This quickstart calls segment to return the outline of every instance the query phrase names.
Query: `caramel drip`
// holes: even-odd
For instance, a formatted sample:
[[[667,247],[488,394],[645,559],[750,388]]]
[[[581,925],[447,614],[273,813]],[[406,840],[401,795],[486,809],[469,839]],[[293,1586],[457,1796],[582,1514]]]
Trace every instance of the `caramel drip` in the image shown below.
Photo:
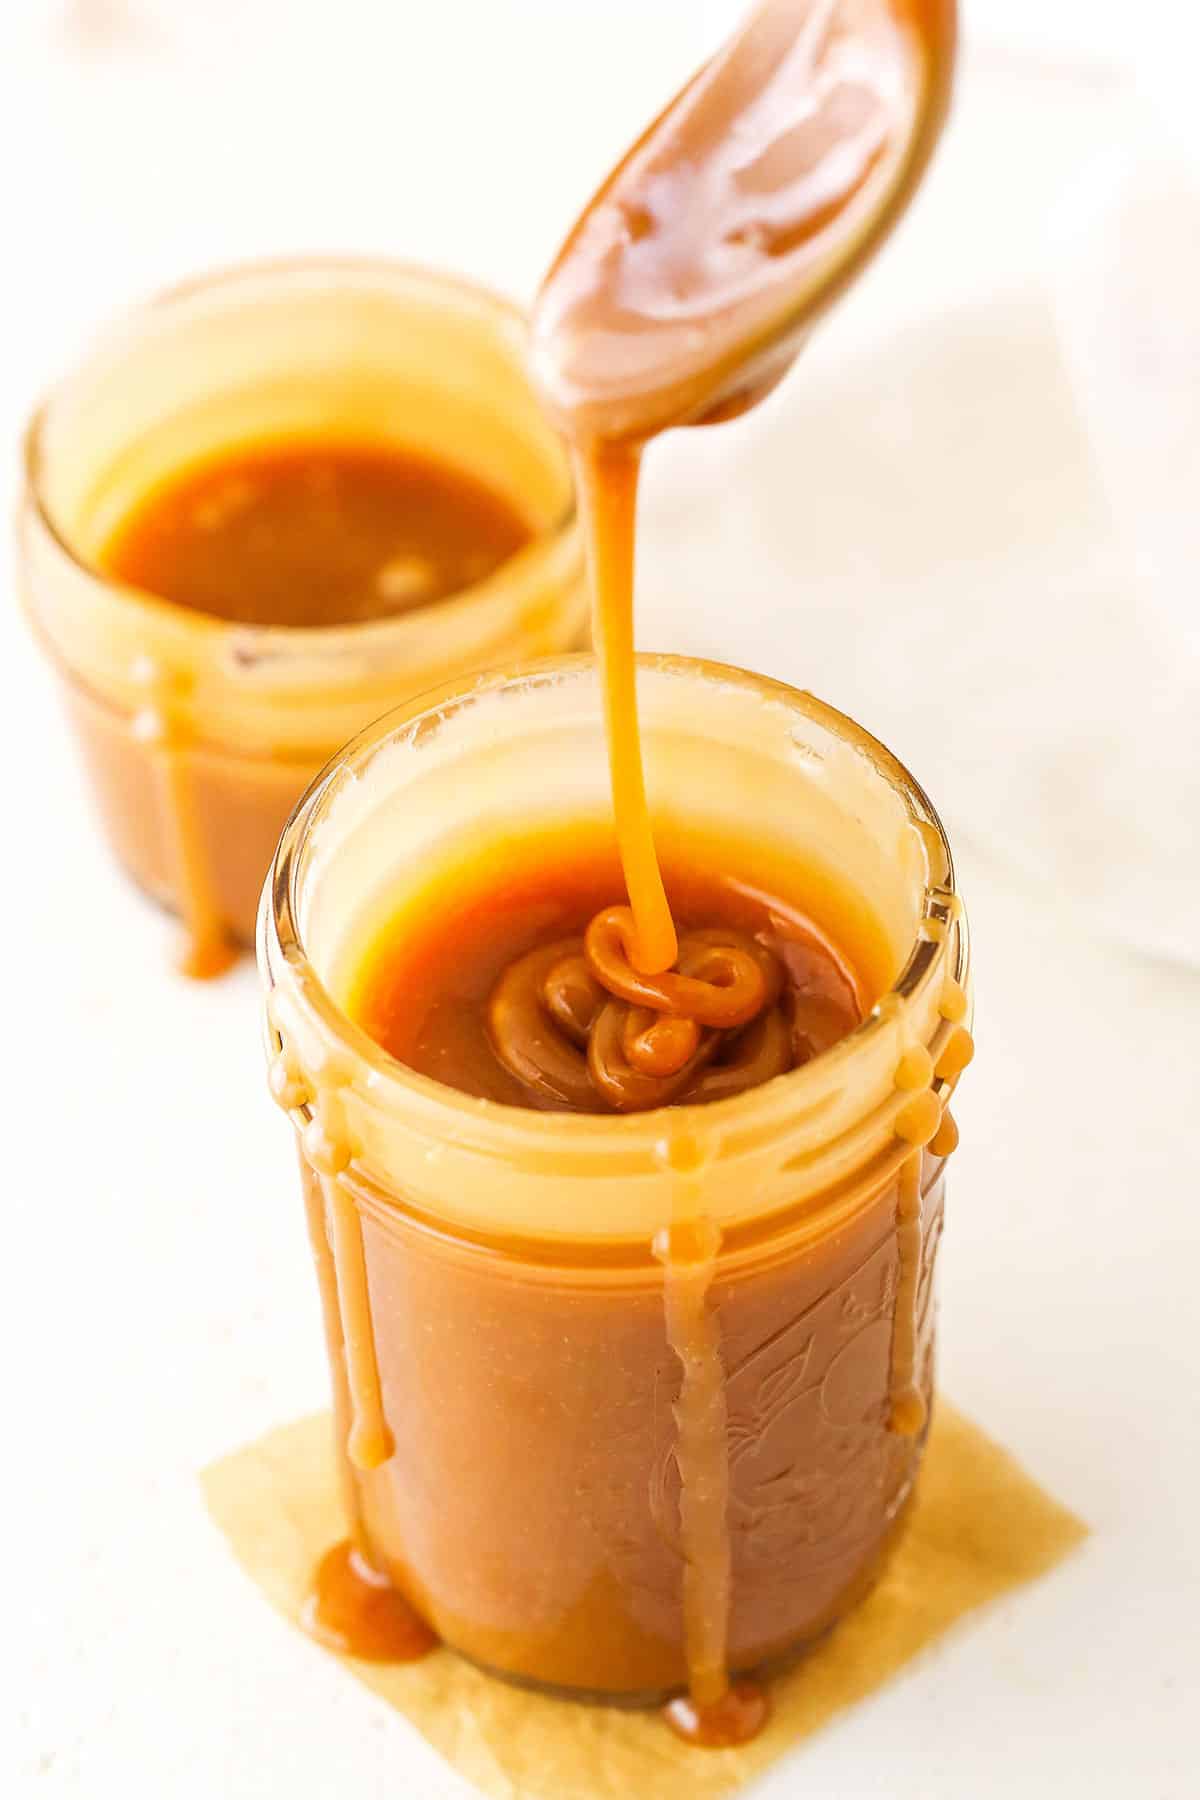
[[[962,1024],[966,1018],[969,1008],[967,993],[963,987],[955,978],[948,976],[945,981],[939,1003],[939,1012],[941,1017],[954,1024]]]
[[[717,1224],[704,1213],[697,1173],[705,1156],[702,1146],[682,1132],[664,1145],[664,1160],[672,1178],[673,1222],[657,1234],[652,1248],[663,1269],[665,1326],[668,1343],[681,1367],[680,1392],[673,1408],[676,1430],[675,1457],[679,1478],[679,1523],[682,1557],[682,1609],[689,1692],[669,1703],[664,1714],[677,1735],[697,1745],[717,1748],[747,1741],[761,1729],[768,1711],[767,1696],[754,1682],[731,1683],[726,1660],[732,1585],[732,1550],[729,1523],[730,1486],[727,1391],[718,1318],[710,1299],[722,1238]]]
[[[328,1215],[323,1188],[318,1177],[306,1190],[306,1208],[309,1238],[316,1271],[324,1331],[333,1382],[335,1458],[339,1476],[343,1510],[350,1532],[350,1540],[356,1550],[365,1556],[366,1539],[357,1484],[347,1457],[342,1453],[349,1436],[352,1415],[345,1359],[345,1348],[334,1256],[329,1237]]]
[[[917,1090],[895,1119],[896,1134],[912,1147],[900,1168],[896,1215],[898,1269],[894,1311],[889,1405],[891,1429],[900,1436],[916,1436],[926,1423],[927,1405],[917,1382],[918,1296],[922,1248],[921,1191],[924,1145],[934,1157],[946,1158],[956,1150],[960,1138],[945,1095],[941,1101],[927,1084],[936,1078],[951,1092],[974,1053],[973,1039],[962,1021],[968,1010],[967,993],[957,981],[948,977],[938,1011],[953,1027],[936,1063],[924,1047],[911,1048],[902,1055],[895,1078],[898,1089]]]
[[[918,1293],[922,1244],[921,1209],[922,1150],[916,1149],[907,1156],[900,1167],[896,1211],[896,1230],[898,1263],[894,1308],[889,1402],[891,1430],[902,1436],[917,1436],[926,1421],[926,1404],[917,1382]]]
[[[356,1468],[367,1471],[383,1465],[391,1456],[395,1445],[385,1420],[376,1355],[360,1220],[354,1200],[338,1177],[321,1177],[335,1267],[352,1416],[347,1441],[347,1455]]]
[[[353,1196],[341,1178],[352,1157],[335,1080],[328,1078],[312,1093],[312,1115],[301,1135],[301,1148],[318,1180],[324,1201],[326,1230],[333,1261],[350,1415],[345,1449],[351,1463],[360,1470],[376,1469],[389,1459],[395,1447],[384,1414],[371,1311],[360,1215]],[[287,1088],[287,1055],[279,1060],[285,1074],[279,1087]]]
[[[307,1217],[334,1386],[335,1430],[345,1453],[337,1458],[349,1538],[331,1549],[318,1566],[300,1618],[305,1631],[329,1649],[364,1660],[398,1662],[418,1659],[437,1645],[438,1637],[369,1558],[359,1487],[352,1471],[377,1469],[393,1455],[394,1442],[384,1414],[360,1218],[355,1201],[342,1178],[352,1158],[337,1073],[327,1067],[319,1080],[307,1073],[275,1019],[280,1047],[269,1068],[269,1088],[278,1105],[291,1114],[307,1106],[311,1114],[300,1135],[301,1153],[312,1172],[313,1185],[307,1189]]]
[[[943,1110],[941,1123],[929,1146],[931,1153],[937,1158],[947,1158],[958,1148],[959,1134],[957,1125],[948,1107]]]
[[[155,662],[143,657],[133,673],[147,696],[132,722],[133,734],[151,750],[156,774],[160,810],[173,873],[174,894],[186,935],[179,963],[180,972],[192,979],[207,980],[223,974],[237,958],[217,903],[196,811],[193,787],[186,764],[187,732],[173,704],[173,682]]]
[[[354,1543],[342,1542],[327,1552],[318,1566],[301,1615],[302,1626],[315,1639],[336,1652],[366,1661],[405,1662],[420,1659],[437,1646],[437,1636],[385,1576],[375,1569]]]
[[[727,1693],[726,1645],[731,1586],[731,1554],[728,1521],[729,1488],[726,1391],[717,1321],[707,1302],[721,1240],[719,1229],[710,1219],[682,1217],[657,1236],[653,1249],[664,1268],[664,1299],[667,1340],[682,1369],[681,1389],[673,1410],[676,1426],[675,1456],[680,1478],[680,1535],[684,1561],[682,1581],[683,1620],[690,1696],[698,1707],[710,1707]]]
[[[749,1742],[765,1727],[770,1711],[770,1701],[766,1689],[756,1681],[743,1679],[730,1684],[719,1700],[707,1706],[699,1706],[690,1695],[679,1696],[664,1707],[664,1716],[674,1732],[685,1742],[700,1748],[731,1748]]]
[[[953,1085],[974,1057],[974,1043],[970,1032],[964,1025],[958,1025],[954,1029],[942,1050],[937,1062],[935,1072],[938,1079]]]
[[[594,916],[584,936],[539,947],[509,966],[496,985],[487,1008],[489,1032],[498,1060],[544,1102],[586,1111],[605,1105],[623,1113],[685,1101],[701,1103],[754,1087],[793,1066],[800,1042],[783,1001],[784,974],[778,958],[746,934],[722,927],[687,931],[678,941],[677,969],[647,976],[633,962],[636,929],[630,908],[611,907]]]

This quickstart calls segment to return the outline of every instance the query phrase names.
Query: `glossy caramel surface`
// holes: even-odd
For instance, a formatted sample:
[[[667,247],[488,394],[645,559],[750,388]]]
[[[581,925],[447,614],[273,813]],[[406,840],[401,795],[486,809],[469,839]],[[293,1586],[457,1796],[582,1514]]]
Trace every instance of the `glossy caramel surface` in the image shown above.
[[[245,445],[178,472],[147,495],[115,530],[99,558],[105,574],[210,616],[240,623],[303,628],[349,624],[389,617],[447,597],[481,581],[531,540],[531,527],[506,500],[466,472],[389,445],[302,438]]]
[[[434,903],[408,913],[366,947],[347,1003],[351,1016],[398,1061],[447,1085],[511,1105],[557,1111],[607,1112],[719,1098],[798,1065],[853,1030],[869,1003],[863,979],[806,914],[799,891],[766,892],[722,864],[664,858],[664,872],[682,948],[680,961],[699,973],[643,978],[630,968],[621,945],[630,928],[616,852],[604,842],[533,839],[463,875]],[[694,987],[706,993],[713,1022],[697,1027]]]

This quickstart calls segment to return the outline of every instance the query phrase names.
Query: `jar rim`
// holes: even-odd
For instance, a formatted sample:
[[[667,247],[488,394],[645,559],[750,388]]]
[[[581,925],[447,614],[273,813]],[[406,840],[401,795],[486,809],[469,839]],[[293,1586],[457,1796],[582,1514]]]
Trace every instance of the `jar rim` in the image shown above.
[[[318,626],[263,625],[218,618],[122,580],[81,554],[55,518],[45,494],[45,424],[57,394],[74,378],[84,372],[110,339],[146,320],[210,295],[217,297],[254,283],[344,277],[407,283],[475,304],[516,335],[526,333],[527,313],[517,302],[471,278],[409,260],[349,253],[284,256],[239,261],[171,284],[116,314],[35,405],[21,437],[21,456],[25,503],[61,557],[132,619],[191,634],[194,642],[235,667],[245,660],[246,645],[253,644],[255,660],[276,671],[290,654],[334,658],[349,651],[374,660],[392,657],[403,668],[414,623],[436,608],[440,620],[449,621],[488,607],[499,584],[510,581],[515,570],[529,569],[555,556],[577,527],[577,504],[572,482],[562,511],[527,543],[483,578],[425,607],[387,618]]]
[[[540,1112],[464,1093],[400,1063],[344,1012],[309,961],[298,923],[304,843],[341,771],[366,759],[402,730],[416,731],[489,693],[574,678],[596,666],[594,655],[581,653],[541,659],[430,690],[396,707],[348,742],[305,791],[284,828],[260,900],[257,945],[260,971],[268,993],[268,1036],[279,1036],[269,995],[286,969],[301,989],[305,1009],[350,1065],[364,1069],[373,1102],[405,1104],[419,1110],[430,1134],[543,1162],[579,1154],[661,1160],[664,1141],[680,1133],[753,1139],[819,1105],[819,1091],[893,1026],[905,1003],[927,984],[937,963],[950,959],[946,973],[965,986],[970,962],[966,921],[956,887],[952,853],[942,822],[923,788],[893,753],[851,718],[807,692],[737,666],[678,655],[639,654],[638,671],[698,678],[749,689],[768,700],[782,701],[866,756],[903,797],[932,854],[915,937],[890,989],[846,1037],[808,1062],[746,1092],[703,1104],[679,1104],[625,1115]]]

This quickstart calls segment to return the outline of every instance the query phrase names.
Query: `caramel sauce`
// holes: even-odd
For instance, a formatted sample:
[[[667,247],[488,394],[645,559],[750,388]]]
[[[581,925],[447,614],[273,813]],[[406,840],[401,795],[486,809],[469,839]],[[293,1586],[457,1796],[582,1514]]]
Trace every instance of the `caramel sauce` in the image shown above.
[[[500,496],[467,474],[392,446],[317,439],[290,439],[240,446],[175,473],[153,490],[120,522],[97,559],[103,572],[119,581],[216,619],[253,626],[299,629],[365,623],[428,605],[484,579],[531,540],[531,526]],[[200,980],[221,974],[238,955],[216,899],[189,758],[194,746],[181,694],[169,675],[147,660],[144,670],[145,701],[134,722],[134,734],[152,750],[162,824],[186,936],[180,969]]]
[[[386,618],[441,599],[484,579],[532,539],[531,527],[504,499],[469,474],[390,445],[315,439],[273,441],[236,447],[175,474],[144,497],[110,537],[99,558],[103,571],[123,582],[211,617],[252,625],[304,628],[346,625]]]
[[[699,1702],[690,1694],[674,1698],[663,1710],[665,1719],[675,1733],[688,1744],[705,1749],[731,1748],[748,1742],[760,1733],[770,1717],[769,1693],[757,1682],[745,1678],[729,1683],[719,1698],[707,1704]]]
[[[727,1519],[729,1501],[728,1406],[719,1328],[708,1302],[721,1243],[721,1231],[705,1214],[695,1179],[704,1162],[704,1147],[684,1130],[668,1136],[664,1159],[671,1176],[673,1219],[658,1235],[652,1247],[664,1270],[664,1307],[667,1339],[681,1366],[680,1394],[673,1408],[676,1428],[675,1457],[680,1476],[679,1525],[683,1557],[682,1592],[683,1634],[689,1674],[689,1697],[697,1724],[728,1704],[729,1686],[726,1659],[727,1621],[732,1597],[732,1554]]]
[[[419,1660],[437,1646],[437,1636],[403,1598],[388,1577],[377,1572],[349,1540],[334,1546],[319,1563],[301,1617],[306,1632],[337,1653],[371,1661],[402,1662]]]
[[[359,1217],[352,1197],[334,1177],[322,1178],[342,1331],[351,1414],[345,1450],[354,1467],[366,1470],[381,1466],[393,1454],[394,1442],[384,1416]]]
[[[886,952],[865,942],[854,962],[825,936],[805,910],[805,882],[786,861],[738,875],[742,846],[705,837],[664,859],[665,887],[681,925],[682,968],[657,977],[640,975],[628,961],[629,911],[609,903],[622,884],[619,860],[610,839],[578,832],[512,840],[483,866],[459,868],[427,888],[362,951],[345,1003],[348,1014],[399,1061],[449,1086],[503,1103],[551,1111],[632,1111],[677,1100],[715,1100],[808,1060],[851,1031],[871,1004]],[[663,999],[678,1011],[655,1010]],[[702,989],[698,1006],[689,983]]]
[[[879,242],[913,190],[936,139],[946,105],[954,36],[953,0],[767,0],[656,121],[604,185],[567,240],[539,295],[533,319],[534,372],[571,445],[587,543],[623,896],[589,877],[543,864],[540,888],[490,876],[464,904],[431,922],[418,949],[410,931],[375,946],[351,1011],[380,1042],[413,1068],[483,1097],[558,1109],[625,1111],[717,1097],[709,1085],[724,1071],[730,1092],[794,1066],[804,1025],[789,958],[803,940],[809,972],[839,972],[843,1010],[809,1054],[828,1046],[855,1023],[854,984],[834,950],[769,903],[748,921],[737,916],[720,862],[686,874],[700,911],[689,915],[678,871],[660,865],[646,795],[638,724],[633,628],[634,542],[639,468],[645,443],[669,426],[729,419],[758,401],[788,369],[813,322]],[[666,1338],[682,1374],[674,1412],[687,1696],[667,1708],[672,1728],[698,1746],[740,1743],[762,1727],[768,1707],[761,1689],[730,1680],[728,1646],[732,1577],[727,1367],[711,1291],[722,1239],[704,1204],[705,1140],[696,1126],[664,1132],[672,1210],[653,1246],[662,1267]],[[899,1437],[919,1432],[925,1413],[915,1360],[920,1328],[922,1150],[943,1128],[931,1070],[904,1059],[895,1132],[910,1149],[903,1162],[894,1223],[898,1261],[891,1350],[890,1425]],[[970,1052],[964,1027],[941,1052],[945,1080],[955,1079]],[[361,1316],[343,1319],[347,1365]]]

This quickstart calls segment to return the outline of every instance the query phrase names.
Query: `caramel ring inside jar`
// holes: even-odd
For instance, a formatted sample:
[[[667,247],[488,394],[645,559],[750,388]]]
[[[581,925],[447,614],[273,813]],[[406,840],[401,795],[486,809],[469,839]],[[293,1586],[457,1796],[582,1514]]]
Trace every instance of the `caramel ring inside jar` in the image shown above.
[[[549,989],[558,1004],[547,1004],[547,977],[567,960],[573,965],[579,959],[577,938],[545,945],[512,962],[500,977],[488,1004],[488,1029],[494,1050],[504,1065],[540,1099],[576,1110],[588,1110],[595,1106],[595,1091],[590,1078],[586,1045],[599,1000],[587,1014],[588,993],[582,982],[567,989],[557,983]]]
[[[561,940],[520,956],[499,978],[488,1005],[488,1031],[496,1056],[542,1104],[592,1110],[599,1106],[622,1112],[640,1111],[682,1100],[709,1100],[740,1092],[793,1066],[796,1034],[781,999],[784,977],[779,959],[745,933],[719,928],[693,929],[680,938],[678,969],[656,976],[641,975],[630,962],[633,922],[630,908],[617,906],[595,915],[582,939]]]
[[[680,936],[677,969],[653,976],[637,971],[631,959],[635,940],[634,916],[628,906],[615,906],[599,912],[589,924],[583,940],[588,963],[597,979],[611,994],[634,1005],[692,1020],[697,1024],[725,1031],[746,1024],[778,999],[783,977],[777,959],[746,935],[715,928],[688,931]]]

